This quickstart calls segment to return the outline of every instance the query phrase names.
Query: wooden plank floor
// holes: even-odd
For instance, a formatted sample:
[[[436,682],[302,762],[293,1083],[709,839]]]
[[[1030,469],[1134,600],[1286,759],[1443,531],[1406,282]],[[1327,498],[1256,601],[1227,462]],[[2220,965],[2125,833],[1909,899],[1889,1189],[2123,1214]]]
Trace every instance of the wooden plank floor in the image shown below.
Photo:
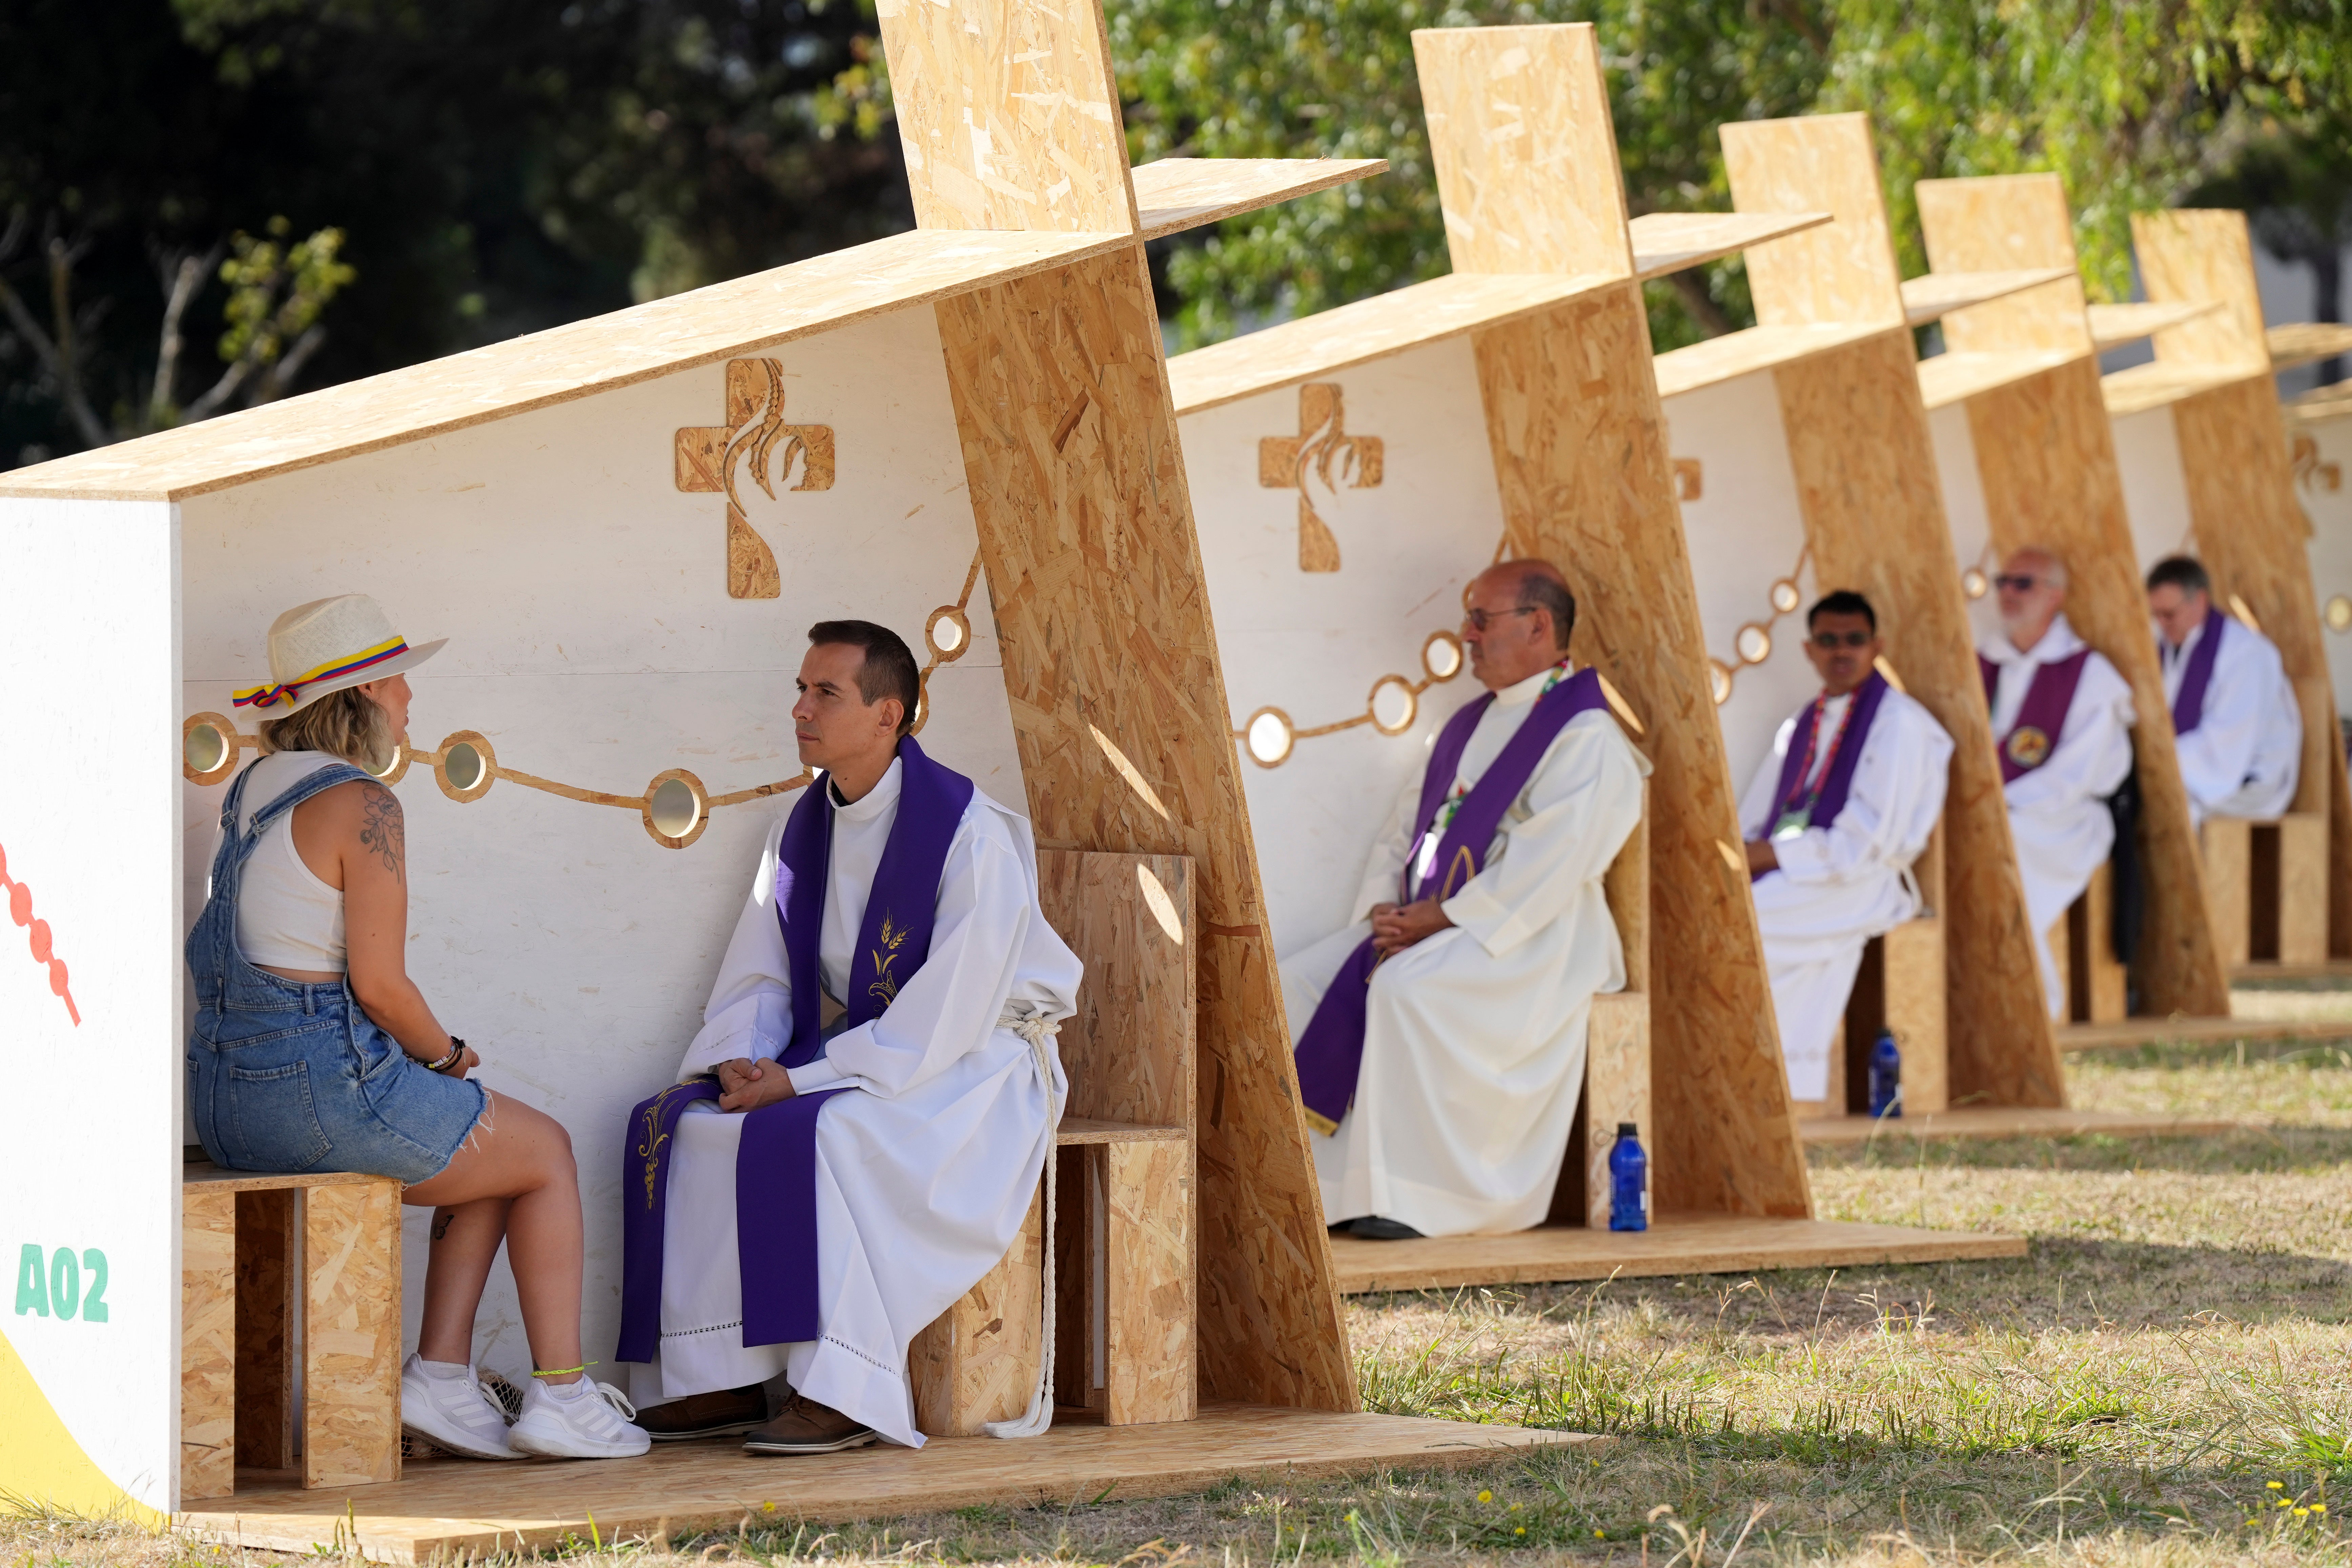
[[[2311,964],[2287,964],[2273,962],[2250,963],[2233,969],[2230,977],[2233,982],[2269,979],[2309,979],[2328,978],[2352,980],[2352,959],[2335,958]]]
[[[1334,1235],[1330,1243],[1338,1287],[1344,1293],[1695,1273],[1728,1273],[1782,1269],[2022,1256],[2026,1243],[2019,1237],[1805,1219],[1666,1214],[1643,1233],[1549,1227],[1504,1236],[1469,1236],[1381,1242]]]
[[[1064,1503],[1102,1496],[1134,1498],[1202,1490],[1229,1476],[1364,1473],[1384,1467],[1453,1468],[1550,1444],[1607,1442],[1580,1434],[1367,1414],[1344,1414],[1205,1404],[1196,1421],[1107,1428],[1086,1416],[1066,1413],[1039,1439],[938,1438],[919,1451],[880,1445],[842,1454],[793,1458],[749,1458],[730,1440],[660,1444],[641,1459],[575,1462],[411,1461],[397,1483],[306,1491],[281,1479],[253,1484],[241,1476],[237,1495],[176,1516],[182,1531],[228,1543],[300,1553],[349,1543],[372,1561],[405,1564],[477,1553],[546,1549],[572,1536],[612,1542],[796,1521],[834,1522],[985,1504]]]
[[[1881,1121],[1859,1115],[1800,1120],[1800,1135],[1809,1144],[1846,1145],[1863,1144],[1874,1137],[1930,1140],[2017,1137],[2208,1135],[2259,1124],[2245,1118],[2011,1107],[1961,1109]]]
[[[2133,1049],[2152,1043],[2228,1043],[2235,1040],[2263,1041],[2339,1039],[2352,1034],[2352,1023],[2340,1019],[2282,1019],[2194,1018],[2168,1019],[2133,1018],[2111,1023],[2063,1025],[2054,1031],[2061,1051]]]

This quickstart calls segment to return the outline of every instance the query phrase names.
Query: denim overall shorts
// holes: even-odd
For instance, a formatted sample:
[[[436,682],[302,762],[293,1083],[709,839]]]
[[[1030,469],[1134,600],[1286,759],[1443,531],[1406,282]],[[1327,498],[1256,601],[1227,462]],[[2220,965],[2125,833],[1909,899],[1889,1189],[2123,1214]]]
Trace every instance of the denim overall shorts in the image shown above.
[[[226,794],[209,897],[184,946],[197,999],[187,1054],[189,1100],[198,1137],[214,1162],[226,1169],[282,1174],[357,1172],[418,1183],[445,1168],[480,1118],[488,1099],[479,1083],[429,1071],[373,1022],[353,998],[347,981],[310,985],[281,978],[247,964],[236,944],[241,872],[271,825],[323,789],[368,776],[340,762],[314,772],[260,810],[242,834],[236,827],[250,769],[240,775]]]

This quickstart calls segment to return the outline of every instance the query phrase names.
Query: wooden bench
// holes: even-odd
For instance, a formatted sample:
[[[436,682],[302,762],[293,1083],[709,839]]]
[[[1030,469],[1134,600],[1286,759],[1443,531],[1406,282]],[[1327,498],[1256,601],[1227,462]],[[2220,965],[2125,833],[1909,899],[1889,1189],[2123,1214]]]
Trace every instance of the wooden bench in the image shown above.
[[[1652,1113],[1649,968],[1650,858],[1648,795],[1645,784],[1642,819],[1604,876],[1604,891],[1621,938],[1628,977],[1623,990],[1596,995],[1591,1003],[1584,1081],[1568,1151],[1544,1224],[1604,1229],[1609,1227],[1612,1190],[1608,1162],[1619,1123],[1634,1123],[1652,1164],[1652,1186],[1654,1191],[1657,1144]]]
[[[1792,1102],[1798,1117],[1869,1114],[1869,1059],[1881,1030],[1892,1031],[1901,1053],[1902,1104],[1906,1116],[1941,1113],[1949,1106],[1948,979],[1946,934],[1941,914],[1945,902],[1944,835],[1940,821],[1913,869],[1923,899],[1920,914],[1867,944],[1830,1058],[1826,1093],[1822,1102]]]
[[[2226,973],[2258,964],[2319,965],[2327,959],[2328,830],[2325,811],[2291,811],[2273,821],[2209,818],[2200,831],[2207,904],[2221,961]]]
[[[232,1497],[238,1467],[281,1473],[294,1468],[299,1430],[301,1485],[316,1489],[395,1480],[401,1474],[399,1391],[402,1322],[400,1182],[353,1173],[288,1176],[231,1172],[203,1162],[183,1167],[181,1499],[191,1500]],[[294,1373],[298,1324],[301,1360],[299,1413]]]
[[[2112,934],[2114,890],[2111,862],[2101,862],[2083,893],[2046,936],[2059,976],[2061,995],[2066,998],[2062,1023],[2114,1023],[2128,1016],[2128,966],[2115,956]]]

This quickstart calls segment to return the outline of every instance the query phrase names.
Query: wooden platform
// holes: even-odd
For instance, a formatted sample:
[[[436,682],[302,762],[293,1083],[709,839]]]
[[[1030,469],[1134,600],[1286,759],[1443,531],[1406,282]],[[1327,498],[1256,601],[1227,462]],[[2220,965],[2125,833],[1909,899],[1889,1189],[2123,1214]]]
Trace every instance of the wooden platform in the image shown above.
[[[2027,1250],[2021,1237],[1830,1221],[1706,1215],[1666,1215],[1643,1233],[1549,1227],[1511,1235],[1459,1237],[1379,1243],[1334,1235],[1330,1246],[1338,1288],[1344,1293],[1690,1274],[2016,1257]]]
[[[1921,1116],[1879,1120],[1865,1116],[1823,1117],[1800,1121],[1800,1134],[1808,1145],[1848,1145],[1863,1144],[1874,1137],[1929,1140],[2100,1135],[2117,1137],[2211,1134],[2253,1124],[2242,1119],[2037,1108],[1997,1107],[1951,1110]]]
[[[2133,1049],[2148,1044],[2195,1044],[2338,1039],[2352,1035],[2352,1021],[2338,1019],[2274,1019],[2213,1018],[2154,1019],[2135,1017],[2109,1023],[2068,1025],[2056,1031],[2061,1051]]]
[[[2271,980],[2338,979],[2352,982],[2352,959],[2331,958],[2320,962],[2294,964],[2273,962],[2251,962],[2233,967],[2231,972],[2231,982]]]
[[[920,1451],[880,1445],[843,1454],[793,1458],[753,1458],[725,1439],[658,1445],[642,1459],[578,1462],[413,1461],[400,1482],[346,1489],[302,1490],[296,1476],[274,1486],[249,1472],[241,1478],[233,1510],[183,1511],[174,1521],[181,1531],[226,1543],[299,1553],[348,1546],[372,1561],[407,1564],[498,1552],[542,1551],[574,1536],[583,1541],[680,1537],[713,1530],[840,1521],[989,1504],[1021,1506],[1161,1495],[1204,1489],[1232,1475],[1313,1476],[1368,1472],[1382,1467],[1453,1468],[1548,1445],[1607,1442],[1586,1435],[1370,1414],[1337,1414],[1234,1405],[1206,1405],[1193,1422],[1109,1427],[1068,1411],[1039,1439],[937,1438]]]

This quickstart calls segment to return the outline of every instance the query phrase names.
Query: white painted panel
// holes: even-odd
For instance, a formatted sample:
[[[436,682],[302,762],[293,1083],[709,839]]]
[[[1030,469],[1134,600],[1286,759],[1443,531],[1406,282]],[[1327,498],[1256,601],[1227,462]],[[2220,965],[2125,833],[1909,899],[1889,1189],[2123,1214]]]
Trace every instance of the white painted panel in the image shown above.
[[[1822,689],[1801,646],[1805,609],[1830,586],[1820,581],[1809,559],[1797,579],[1801,599],[1795,612],[1774,622],[1769,586],[1792,573],[1805,543],[1804,523],[1774,379],[1759,372],[1670,399],[1664,404],[1673,457],[1699,462],[1699,497],[1680,504],[1708,653],[1735,671],[1731,696],[1719,709],[1734,789],[1742,791],[1765,758],[1780,724]],[[1742,664],[1735,645],[1739,628],[1747,623],[1770,624],[1771,653],[1759,664]]]
[[[1965,404],[1953,404],[1930,412],[1929,425],[1946,511],[1958,569],[1979,567],[1990,575],[1997,563],[1992,554],[1990,518]],[[1990,591],[1968,604],[1972,629],[1979,642],[2000,632],[1997,599]]]
[[[830,491],[760,493],[746,476],[738,487],[781,566],[782,597],[742,601],[726,596],[724,497],[674,487],[673,431],[722,422],[724,367],[717,364],[188,503],[184,711],[226,711],[231,687],[261,678],[265,628],[282,609],[335,591],[374,593],[414,643],[446,635],[449,647],[414,676],[413,738],[428,748],[459,728],[484,733],[502,765],[588,789],[635,796],[663,769],[685,767],[720,794],[796,774],[788,709],[811,622],[852,615],[890,625],[919,653],[929,612],[958,598],[977,541],[933,315],[919,307],[784,347],[787,419],[834,427],[838,476]],[[589,1355],[609,1359],[618,1315],[620,1153],[627,1108],[667,1082],[695,1028],[767,823],[793,797],[719,810],[700,841],[679,852],[655,843],[634,811],[559,799],[502,779],[470,805],[448,800],[425,768],[401,781],[412,869],[411,970],[444,1022],[482,1051],[486,1083],[549,1111],[567,1125],[580,1157],[589,1235],[585,1323]],[[972,595],[973,647],[934,676],[925,747],[1018,811],[1026,810],[984,585]],[[501,1262],[478,1325],[477,1356],[514,1375],[530,1364],[509,1274]],[[200,905],[223,787],[184,789],[190,918]],[[409,1215],[406,1327],[413,1337],[422,1300],[425,1214]]]
[[[2194,550],[2185,472],[2179,444],[2174,407],[2165,406],[2112,420],[2113,436],[2137,565],[2143,571],[2160,558]]]
[[[2339,713],[2352,713],[2352,634],[2326,628],[2325,612],[2328,600],[2340,595],[2352,599],[2352,419],[2337,419],[2294,431],[2295,493],[2312,527],[2309,549],[2315,591],[2322,611],[2323,640]]]
[[[1495,557],[1503,524],[1470,346],[1458,337],[1340,374],[1346,430],[1384,441],[1384,479],[1376,488],[1314,488],[1315,506],[1339,538],[1340,571],[1304,573],[1298,566],[1297,491],[1259,485],[1259,439],[1298,434],[1300,392],[1292,387],[1184,418],[1181,433],[1234,727],[1263,706],[1280,706],[1303,728],[1361,715],[1374,683],[1389,673],[1422,679],[1421,648],[1432,631],[1458,627],[1462,591]],[[1245,789],[1277,952],[1288,955],[1346,924],[1370,844],[1402,789],[1418,778],[1436,727],[1481,690],[1465,670],[1427,691],[1411,730],[1391,738],[1367,726],[1298,741],[1287,762],[1270,769],[1244,761]]]
[[[0,895],[0,1078],[12,1168],[0,1204],[0,1261],[10,1307],[0,1332],[89,1459],[123,1493],[150,1510],[170,1509],[176,1465],[179,1111],[183,1075],[177,855],[174,585],[178,536],[172,507],[163,504],[0,498],[0,724],[9,765],[0,768],[0,846],[12,888]],[[27,1491],[65,1460],[11,1441],[38,1428],[33,1408],[0,1407],[0,1490]],[[73,1254],[74,1316],[19,1304],[20,1267],[29,1246],[54,1266],[60,1249]],[[37,931],[47,934],[79,1024],[30,952]],[[103,1254],[105,1322],[92,1322],[83,1306]]]

